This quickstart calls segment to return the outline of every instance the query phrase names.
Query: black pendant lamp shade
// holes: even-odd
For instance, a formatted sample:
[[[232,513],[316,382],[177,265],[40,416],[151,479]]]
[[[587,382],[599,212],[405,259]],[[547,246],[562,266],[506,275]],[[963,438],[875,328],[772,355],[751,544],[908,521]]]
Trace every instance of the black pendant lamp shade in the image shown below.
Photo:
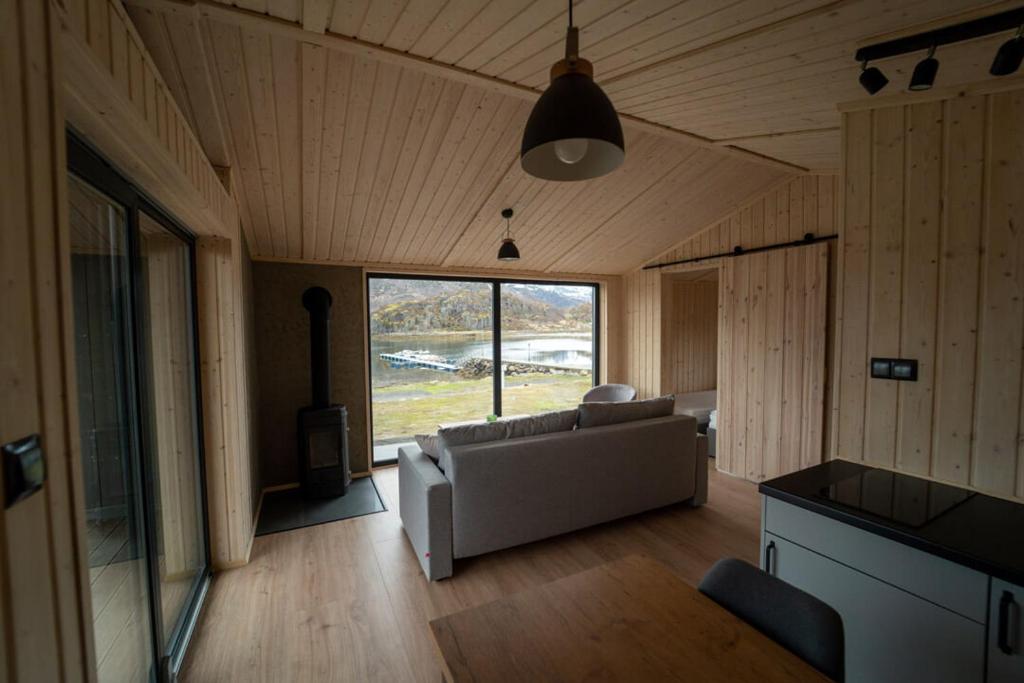
[[[520,259],[519,251],[510,235],[510,220],[513,215],[513,211],[510,207],[502,210],[502,216],[506,221],[506,233],[500,246],[497,258],[502,261],[516,261]]]
[[[887,77],[876,67],[868,67],[866,61],[862,65],[862,70],[859,79],[861,85],[870,95],[874,95],[885,87],[889,81]]]
[[[1017,71],[1024,60],[1024,26],[1020,27],[1016,36],[1002,44],[998,50],[990,69],[990,74],[997,76],[1009,75]]]
[[[572,26],[572,7],[570,1],[566,57],[551,68],[551,83],[534,106],[525,128],[521,149],[521,164],[524,171],[537,178],[558,181],[584,180],[605,175],[621,165],[625,154],[622,128],[612,102],[594,81],[591,63],[578,57],[578,29]]]
[[[917,92],[930,89],[934,84],[939,66],[938,60],[934,58],[935,49],[934,45],[929,51],[928,56],[917,64],[914,69],[909,86],[909,90]]]

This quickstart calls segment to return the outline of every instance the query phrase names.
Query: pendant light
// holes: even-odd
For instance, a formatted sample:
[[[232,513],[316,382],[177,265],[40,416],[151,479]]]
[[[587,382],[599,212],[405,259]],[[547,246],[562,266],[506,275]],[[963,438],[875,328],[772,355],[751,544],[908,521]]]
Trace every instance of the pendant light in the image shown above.
[[[623,135],[619,119],[609,98],[593,80],[592,64],[578,55],[579,32],[573,24],[572,4],[570,0],[565,58],[552,65],[550,85],[535,104],[525,128],[521,149],[521,164],[524,171],[537,178],[558,181],[584,180],[605,175],[620,166],[625,156]]]
[[[919,62],[914,68],[908,90],[918,92],[928,90],[933,87],[939,66],[939,62],[934,56],[937,47],[934,44],[929,50],[927,57]]]
[[[503,261],[518,261],[520,257],[519,251],[510,235],[510,220],[513,215],[513,209],[509,208],[504,208],[501,213],[502,217],[506,220],[506,229],[504,238],[499,249],[497,259]]]

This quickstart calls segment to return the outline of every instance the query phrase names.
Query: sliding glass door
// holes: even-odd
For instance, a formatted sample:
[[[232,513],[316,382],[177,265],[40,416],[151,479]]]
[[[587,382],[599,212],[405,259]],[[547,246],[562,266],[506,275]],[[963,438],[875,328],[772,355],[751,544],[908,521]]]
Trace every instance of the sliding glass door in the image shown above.
[[[395,461],[398,446],[412,441],[416,434],[432,434],[440,426],[575,407],[597,378],[597,287],[593,285],[483,279],[369,275],[367,284],[372,426],[375,466]]]
[[[177,668],[209,577],[198,398],[192,238],[77,139],[69,135],[69,213],[78,401],[95,653],[99,681],[164,680]]]
[[[69,177],[69,189],[72,282],[79,419],[94,640],[99,681],[139,680],[149,676],[153,668],[150,601],[141,474],[136,455],[138,433],[131,396],[130,311],[129,287],[130,277],[127,212],[125,207],[74,175]]]

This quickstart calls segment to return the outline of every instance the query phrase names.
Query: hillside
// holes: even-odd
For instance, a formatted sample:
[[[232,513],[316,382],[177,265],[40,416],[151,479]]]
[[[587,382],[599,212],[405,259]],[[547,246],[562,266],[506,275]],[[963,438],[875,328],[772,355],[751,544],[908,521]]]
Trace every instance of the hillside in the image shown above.
[[[481,287],[438,288],[433,296],[422,298],[393,301],[377,308],[371,312],[371,334],[410,334],[436,332],[482,331],[490,329],[492,297],[489,289]],[[571,331],[588,330],[591,323],[591,306],[587,302],[565,307],[559,307],[506,290],[502,297],[503,329],[519,331]],[[436,283],[447,285],[452,283]]]
[[[449,296],[469,290],[474,290],[490,293],[490,287],[488,283],[405,278],[380,278],[374,277],[369,280],[370,301],[374,307],[413,301],[427,301],[438,297]],[[584,286],[527,283],[506,283],[501,286],[503,294],[513,293],[531,302],[550,305],[557,309],[565,309],[591,302],[592,288]]]

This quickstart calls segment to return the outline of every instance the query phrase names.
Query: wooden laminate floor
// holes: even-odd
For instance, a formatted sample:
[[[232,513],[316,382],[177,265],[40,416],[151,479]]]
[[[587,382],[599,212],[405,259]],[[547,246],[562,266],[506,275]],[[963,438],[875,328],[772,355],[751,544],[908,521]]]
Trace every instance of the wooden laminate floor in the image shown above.
[[[398,480],[396,468],[375,471],[374,478],[389,509],[383,513],[256,538],[249,565],[217,574],[180,678],[189,683],[213,681],[438,681],[441,677],[427,621],[539,585],[630,554],[648,555],[668,565],[694,585],[719,557],[734,556],[757,562],[760,506],[754,484],[711,471],[709,504],[699,509],[675,506],[524,546],[456,562],[454,577],[433,584],[426,580],[402,531],[398,514]]]

